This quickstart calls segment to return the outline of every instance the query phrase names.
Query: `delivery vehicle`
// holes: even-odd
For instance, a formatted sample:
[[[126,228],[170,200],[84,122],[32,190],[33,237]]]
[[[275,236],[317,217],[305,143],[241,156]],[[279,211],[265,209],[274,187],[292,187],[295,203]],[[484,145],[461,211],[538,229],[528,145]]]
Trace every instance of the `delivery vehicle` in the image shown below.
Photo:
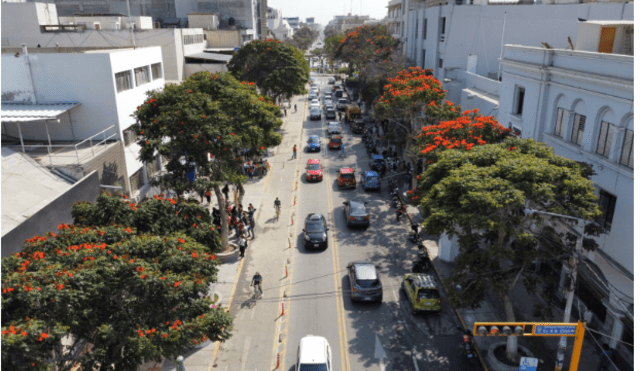
[[[364,121],[362,117],[361,109],[357,105],[351,104],[346,109],[346,116],[345,114],[347,124],[351,125],[351,130],[355,133],[361,133],[364,131],[365,127]]]

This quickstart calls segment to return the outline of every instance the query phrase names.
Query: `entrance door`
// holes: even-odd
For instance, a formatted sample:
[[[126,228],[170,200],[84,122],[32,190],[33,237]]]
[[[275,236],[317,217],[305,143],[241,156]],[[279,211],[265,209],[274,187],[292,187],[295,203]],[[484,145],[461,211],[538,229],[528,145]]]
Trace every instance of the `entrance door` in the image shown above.
[[[598,52],[603,53],[612,53],[613,49],[615,35],[616,31],[616,27],[602,27],[601,30],[600,42]]]

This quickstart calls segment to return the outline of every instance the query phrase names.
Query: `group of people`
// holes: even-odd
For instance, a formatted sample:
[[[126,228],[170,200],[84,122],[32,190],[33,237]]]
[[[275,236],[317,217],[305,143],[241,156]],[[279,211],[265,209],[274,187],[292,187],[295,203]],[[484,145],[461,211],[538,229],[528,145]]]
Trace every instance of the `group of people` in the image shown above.
[[[247,246],[247,238],[255,239],[255,220],[254,216],[255,210],[254,206],[250,202],[248,209],[244,210],[242,205],[233,206],[227,201],[227,215],[229,227],[229,232],[234,231],[234,237],[238,237],[238,243],[240,251],[240,258],[244,257]],[[215,206],[212,210],[213,224],[221,228],[221,213]]]
[[[261,160],[257,161],[252,162],[251,160],[247,161],[244,165],[244,171],[251,181],[255,175],[262,176],[266,174],[270,166],[267,160],[259,159]]]

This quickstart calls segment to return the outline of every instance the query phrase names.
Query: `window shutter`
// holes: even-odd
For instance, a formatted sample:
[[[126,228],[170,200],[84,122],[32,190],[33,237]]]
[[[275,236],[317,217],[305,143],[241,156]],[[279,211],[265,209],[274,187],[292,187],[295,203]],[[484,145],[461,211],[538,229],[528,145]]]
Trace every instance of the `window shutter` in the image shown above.
[[[611,124],[601,120],[600,136],[599,134],[598,144],[596,152],[604,157],[608,157],[612,142]]]
[[[583,136],[585,127],[586,117],[582,115],[576,114],[574,119],[574,123],[572,131],[571,140],[574,144],[582,145]]]
[[[563,108],[558,108],[556,121],[555,130],[554,134],[558,136],[562,137],[565,130],[566,122],[568,118],[568,116]]]
[[[625,132],[623,145],[620,163],[629,167],[633,169],[633,139],[634,131],[626,129]]]

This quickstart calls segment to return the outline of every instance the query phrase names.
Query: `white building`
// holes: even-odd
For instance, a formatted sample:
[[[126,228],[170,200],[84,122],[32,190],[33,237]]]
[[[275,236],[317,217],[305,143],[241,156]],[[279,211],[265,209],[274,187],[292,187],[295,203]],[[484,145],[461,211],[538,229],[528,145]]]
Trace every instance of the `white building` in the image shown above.
[[[126,29],[128,18],[119,16],[103,17],[88,17],[82,16],[62,17],[63,23],[58,18],[55,4],[45,3],[6,3],[2,2],[2,47],[18,47],[24,43],[30,48],[40,47],[44,49],[53,48],[57,51],[81,51],[95,49],[158,46],[162,47],[163,75],[168,82],[180,82],[195,68],[186,65],[185,57],[190,57],[201,64],[203,60],[202,55],[207,44],[202,28],[185,29],[149,29],[149,17],[132,17],[132,24],[136,25],[134,29]]]
[[[276,39],[283,41],[289,38],[293,37],[294,32],[293,28],[289,25],[288,21],[284,19],[281,19],[280,23],[277,28],[271,30],[274,34]]]
[[[165,82],[162,65],[161,47],[91,51],[80,53],[39,53],[37,47],[29,50],[25,47],[20,53],[2,53],[2,130],[3,142],[14,137],[14,149],[35,156],[46,166],[68,175],[77,180],[94,170],[99,170],[102,184],[122,187],[122,191],[132,196],[142,196],[151,191],[148,180],[162,168],[161,160],[147,166],[138,160],[140,147],[135,143],[136,134],[128,128],[135,123],[132,113],[146,100],[146,91],[163,89]]]
[[[282,19],[282,11],[283,10],[270,7],[269,6],[267,13],[267,22],[268,28],[272,30],[277,28],[280,24]]]
[[[590,20],[633,20],[634,3],[614,3],[554,4],[510,5],[477,5],[477,0],[471,5],[461,2],[438,6],[438,1],[418,1],[413,3],[408,11],[408,25],[405,57],[412,61],[413,65],[434,70],[434,76],[443,83],[444,88],[448,90],[448,100],[458,104],[463,102],[462,90],[467,86],[468,70],[486,79],[498,80],[500,57],[504,38],[504,44],[515,44],[539,47],[546,43],[556,49],[569,48],[568,37],[575,44],[578,37],[577,23],[579,18]],[[474,81],[479,84],[485,83]]]

